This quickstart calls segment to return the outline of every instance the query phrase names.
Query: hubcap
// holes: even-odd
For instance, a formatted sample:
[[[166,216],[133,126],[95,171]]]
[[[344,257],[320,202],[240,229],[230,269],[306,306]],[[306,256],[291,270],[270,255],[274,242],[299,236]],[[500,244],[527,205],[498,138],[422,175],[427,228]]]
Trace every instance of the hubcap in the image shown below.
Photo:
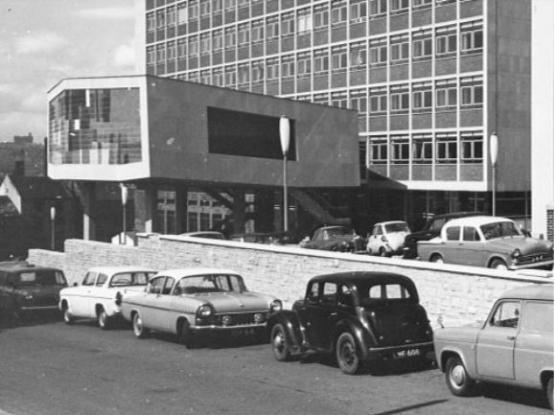
[[[343,360],[346,365],[351,366],[355,361],[355,352],[353,346],[350,342],[346,341],[342,343],[341,348],[341,355]]]
[[[135,332],[138,336],[139,335],[142,333],[142,322],[139,316],[137,315],[135,318],[135,324],[134,326]]]
[[[463,366],[462,365],[458,365],[454,367],[453,368],[451,372],[451,378],[453,382],[457,387],[461,387],[464,383],[465,379],[465,371]]]
[[[278,331],[274,337],[273,343],[274,347],[274,348],[280,355],[283,354],[285,347],[284,337],[282,332]]]

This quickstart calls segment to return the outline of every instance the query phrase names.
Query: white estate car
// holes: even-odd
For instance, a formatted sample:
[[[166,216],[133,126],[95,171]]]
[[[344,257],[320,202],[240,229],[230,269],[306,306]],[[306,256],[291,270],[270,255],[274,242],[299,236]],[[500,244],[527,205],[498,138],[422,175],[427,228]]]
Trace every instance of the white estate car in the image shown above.
[[[64,321],[69,325],[77,318],[97,319],[99,327],[103,329],[109,328],[111,320],[121,315],[121,304],[123,295],[127,292],[144,290],[150,278],[157,272],[151,269],[133,266],[106,266],[104,267],[95,267],[88,270],[81,284],[66,288],[60,291],[59,307],[63,314]]]

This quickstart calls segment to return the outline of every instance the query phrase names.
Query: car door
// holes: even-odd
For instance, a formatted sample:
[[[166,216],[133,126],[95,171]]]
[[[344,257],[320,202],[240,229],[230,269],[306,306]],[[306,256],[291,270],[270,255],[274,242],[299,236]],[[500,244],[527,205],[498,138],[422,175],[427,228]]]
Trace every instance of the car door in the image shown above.
[[[320,282],[318,289],[318,300],[312,302],[306,307],[307,335],[310,345],[315,348],[324,349],[329,349],[330,346],[331,334],[335,322],[338,316],[337,304],[338,292],[338,287],[336,283],[332,282]]]
[[[462,240],[460,244],[458,253],[461,263],[465,265],[480,266],[485,266],[486,264],[487,253],[485,250],[485,245],[481,238],[477,228],[473,226],[462,226]]]
[[[145,292],[142,297],[139,297],[137,303],[139,304],[138,309],[141,315],[144,326],[148,328],[158,329],[158,321],[161,321],[159,306],[159,298],[161,297],[166,277],[162,275],[154,278],[150,281]]]
[[[369,238],[368,243],[368,248],[371,253],[375,254],[379,252],[381,229],[380,225],[375,225]]]
[[[165,278],[161,293],[154,298],[154,304],[152,316],[153,318],[153,328],[164,331],[172,331],[169,327],[174,325],[175,318],[175,312],[172,306],[173,299],[171,293],[175,280],[174,278],[169,276]]]
[[[488,320],[484,325],[483,329],[479,332],[476,347],[476,354],[477,372],[481,378],[490,379],[496,379],[513,380],[515,376],[514,360],[515,342],[519,327],[521,304],[520,300],[500,300],[495,306]]]
[[[94,286],[97,274],[98,273],[90,271],[86,273],[80,286],[70,290],[70,294],[68,297],[69,305],[72,315],[76,317],[91,317],[91,312],[90,314],[92,289]]]
[[[445,231],[445,239],[442,243],[440,250],[444,260],[447,263],[463,264],[465,263],[463,258],[459,251],[461,243],[460,241],[461,235],[461,226],[448,226]]]
[[[542,370],[553,366],[554,322],[554,303],[547,301],[532,300],[523,302],[522,316],[520,326],[515,345],[515,380],[520,384],[535,387],[539,386],[539,374]]]
[[[94,285],[90,286],[88,300],[87,311],[86,309],[87,314],[86,317],[95,318],[96,316],[96,304],[103,304],[105,300],[104,284],[107,282],[108,276],[102,273],[98,273],[96,277]]]

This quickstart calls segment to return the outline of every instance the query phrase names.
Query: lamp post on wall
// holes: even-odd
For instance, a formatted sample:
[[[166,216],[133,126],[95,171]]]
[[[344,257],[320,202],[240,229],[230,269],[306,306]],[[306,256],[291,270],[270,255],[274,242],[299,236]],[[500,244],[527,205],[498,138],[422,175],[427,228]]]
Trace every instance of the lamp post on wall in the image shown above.
[[[56,211],[56,207],[51,205],[50,210],[51,230],[51,250],[55,250],[55,225]]]
[[[496,167],[498,152],[498,137],[494,131],[490,137],[490,144],[489,148],[490,152],[490,158],[492,166],[492,215],[496,217]]]
[[[120,237],[120,244],[121,244],[125,243],[126,221],[126,206],[128,195],[128,188],[122,183],[120,183],[121,196],[122,206],[122,234]]]
[[[280,116],[279,127],[280,142],[283,155],[283,220],[284,232],[288,232],[288,206],[287,183],[287,155],[289,150],[290,140],[290,120],[285,116]]]

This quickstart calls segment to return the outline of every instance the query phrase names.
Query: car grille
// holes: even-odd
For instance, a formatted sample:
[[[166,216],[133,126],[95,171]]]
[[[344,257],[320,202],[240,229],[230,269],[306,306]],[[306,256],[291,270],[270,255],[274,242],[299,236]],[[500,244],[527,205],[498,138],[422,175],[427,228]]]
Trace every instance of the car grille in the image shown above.
[[[267,317],[265,312],[258,313],[250,313],[232,314],[228,314],[218,315],[216,320],[218,325],[227,326],[231,326],[255,324],[260,324],[265,322]]]
[[[530,264],[551,260],[553,260],[553,253],[551,252],[545,252],[543,253],[537,253],[529,255],[523,256],[518,257],[517,265]]]

